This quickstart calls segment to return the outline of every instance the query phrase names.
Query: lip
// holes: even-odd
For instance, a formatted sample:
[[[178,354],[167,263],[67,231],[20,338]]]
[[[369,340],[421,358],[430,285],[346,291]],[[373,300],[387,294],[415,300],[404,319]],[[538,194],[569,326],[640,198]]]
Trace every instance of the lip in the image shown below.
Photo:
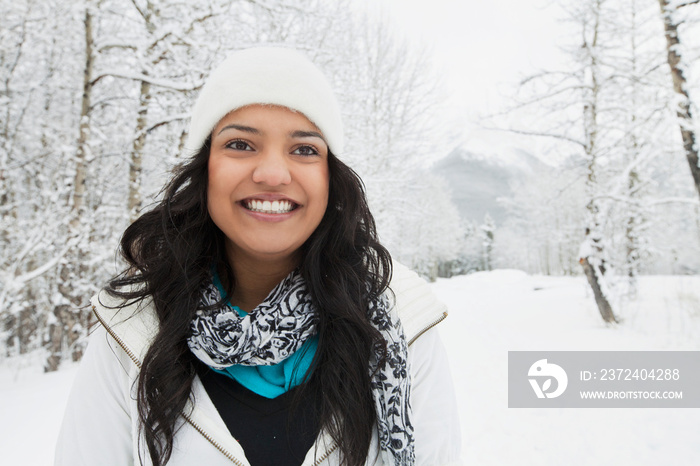
[[[260,193],[248,196],[242,199],[237,202],[238,206],[248,215],[257,220],[265,222],[273,223],[285,221],[293,216],[298,212],[302,205],[294,199],[280,193],[268,193]],[[246,201],[250,200],[275,201],[285,200],[293,203],[296,207],[291,211],[284,213],[276,213],[276,214],[257,212],[249,210],[245,205]]]
[[[298,212],[299,208],[295,208],[289,212],[285,213],[272,214],[252,211],[240,204],[239,207],[248,215],[259,221],[268,222],[272,223],[285,221],[293,216]]]

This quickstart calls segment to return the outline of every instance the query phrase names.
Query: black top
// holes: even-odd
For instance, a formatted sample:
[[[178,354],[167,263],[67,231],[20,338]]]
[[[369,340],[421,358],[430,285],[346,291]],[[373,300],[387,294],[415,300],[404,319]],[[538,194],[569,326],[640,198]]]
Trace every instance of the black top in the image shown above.
[[[318,402],[303,392],[303,396],[295,410],[292,404],[296,391],[302,387],[297,387],[273,399],[268,399],[249,390],[230,377],[215,372],[198,360],[197,371],[206,391],[231,434],[242,446],[246,456],[252,466],[299,466],[314,443],[319,432],[318,419]]]

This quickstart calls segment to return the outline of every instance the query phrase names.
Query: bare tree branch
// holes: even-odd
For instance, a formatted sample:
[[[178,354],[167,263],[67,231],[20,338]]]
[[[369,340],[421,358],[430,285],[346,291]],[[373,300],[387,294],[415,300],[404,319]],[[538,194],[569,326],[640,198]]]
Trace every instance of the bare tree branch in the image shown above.
[[[521,130],[509,128],[500,128],[496,127],[480,126],[484,129],[493,131],[506,132],[523,135],[530,136],[550,138],[569,142],[582,147],[585,147],[585,143],[576,139],[564,135],[535,131],[525,130]]]
[[[173,115],[166,119],[164,119],[152,125],[145,130],[145,133],[149,133],[158,128],[159,127],[169,124],[175,121],[179,121],[184,120],[190,118],[190,113],[182,113],[180,114]]]
[[[144,20],[144,21],[148,22],[148,21],[147,17],[143,11],[136,2],[135,0],[131,0],[131,2],[134,7],[139,14]]]
[[[204,83],[202,82],[193,83],[189,84],[150,77],[141,73],[129,73],[115,70],[111,71],[105,72],[95,78],[90,84],[93,86],[105,77],[112,77],[147,82],[155,86],[180,91],[194,91],[200,89]]]

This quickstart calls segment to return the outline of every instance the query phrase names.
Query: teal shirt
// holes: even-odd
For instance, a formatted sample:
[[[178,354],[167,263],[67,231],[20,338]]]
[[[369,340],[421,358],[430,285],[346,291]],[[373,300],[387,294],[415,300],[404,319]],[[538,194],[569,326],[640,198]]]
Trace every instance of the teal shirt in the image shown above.
[[[318,333],[303,343],[299,349],[282,362],[268,366],[253,366],[233,365],[221,370],[211,368],[217,372],[232,378],[248,389],[266,398],[275,398],[304,382],[306,373],[310,367],[318,345]],[[214,271],[212,280],[223,298],[227,298],[218,274]],[[227,300],[227,305],[237,312],[241,317],[245,316],[246,312],[233,305]]]

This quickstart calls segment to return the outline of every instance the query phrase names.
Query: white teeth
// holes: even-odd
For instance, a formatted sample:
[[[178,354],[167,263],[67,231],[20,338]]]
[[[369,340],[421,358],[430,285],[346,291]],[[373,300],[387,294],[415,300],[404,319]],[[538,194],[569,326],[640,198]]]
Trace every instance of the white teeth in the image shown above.
[[[246,200],[246,206],[249,210],[262,213],[276,214],[289,212],[293,209],[293,205],[290,201],[284,200],[267,201],[255,200]]]

